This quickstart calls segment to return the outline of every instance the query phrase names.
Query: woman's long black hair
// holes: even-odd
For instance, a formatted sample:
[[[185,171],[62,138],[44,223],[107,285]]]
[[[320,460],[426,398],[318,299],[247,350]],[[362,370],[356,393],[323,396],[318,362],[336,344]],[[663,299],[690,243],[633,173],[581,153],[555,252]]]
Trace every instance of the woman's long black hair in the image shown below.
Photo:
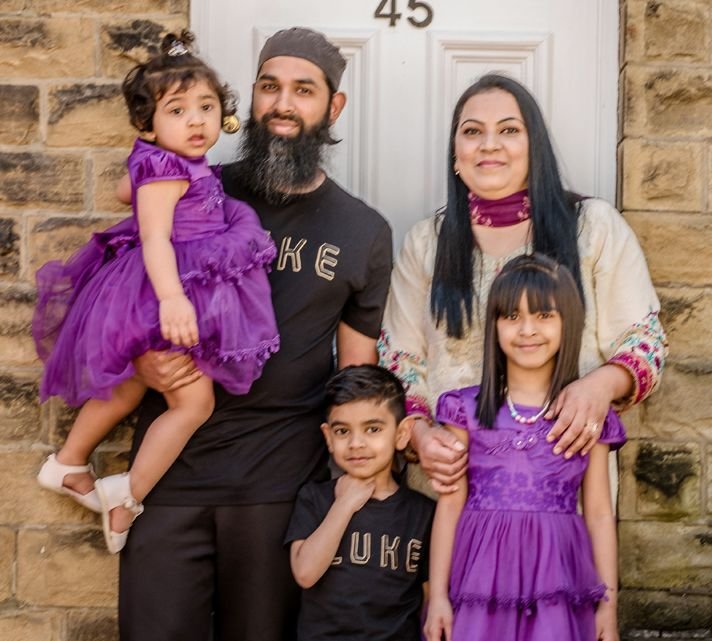
[[[529,139],[529,155],[528,186],[531,211],[533,250],[548,256],[569,269],[583,297],[577,237],[579,197],[564,190],[554,152],[540,108],[528,90],[515,80],[496,74],[489,74],[482,77],[461,95],[454,110],[450,134],[447,179],[447,204],[437,221],[439,232],[431,292],[431,313],[437,325],[445,320],[448,337],[462,338],[466,328],[472,324],[473,298],[479,303],[480,292],[474,291],[473,284],[475,273],[475,249],[479,251],[472,233],[468,201],[468,188],[454,171],[455,139],[462,111],[467,101],[475,95],[492,90],[502,90],[512,95],[520,108]]]
[[[506,357],[499,344],[497,330],[497,320],[518,311],[522,295],[526,294],[528,310],[532,313],[556,310],[561,317],[562,329],[560,345],[547,395],[548,400],[555,399],[564,387],[579,377],[579,358],[584,322],[584,304],[577,285],[568,269],[543,255],[537,253],[533,255],[523,255],[510,260],[494,280],[489,294],[485,319],[485,330],[482,377],[476,413],[476,418],[481,425],[487,428],[493,427],[497,413],[505,401],[507,385],[507,364]]]

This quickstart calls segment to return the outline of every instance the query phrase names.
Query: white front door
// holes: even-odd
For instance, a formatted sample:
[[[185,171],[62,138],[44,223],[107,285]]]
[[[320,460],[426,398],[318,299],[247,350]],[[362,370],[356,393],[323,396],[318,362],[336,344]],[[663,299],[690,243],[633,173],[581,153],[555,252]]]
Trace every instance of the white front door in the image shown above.
[[[578,193],[614,200],[616,175],[618,0],[201,0],[192,3],[192,22],[202,54],[240,94],[240,117],[247,117],[258,52],[267,36],[281,28],[303,25],[320,31],[341,48],[349,63],[340,88],[348,95],[347,107],[334,130],[342,141],[333,152],[329,168],[332,178],[379,210],[392,222],[398,246],[410,225],[444,205],[447,138],[453,107],[460,93],[485,71],[503,71],[525,83],[537,96],[551,130],[567,184]],[[234,157],[235,137],[224,136],[210,158],[225,162]]]

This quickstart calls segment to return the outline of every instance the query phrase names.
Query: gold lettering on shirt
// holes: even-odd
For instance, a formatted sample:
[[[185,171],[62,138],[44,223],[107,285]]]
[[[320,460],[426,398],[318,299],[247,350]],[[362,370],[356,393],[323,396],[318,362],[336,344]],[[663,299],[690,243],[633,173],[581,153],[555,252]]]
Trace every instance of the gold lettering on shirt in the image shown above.
[[[332,566],[336,566],[341,564],[343,560],[343,557],[341,556],[335,556],[331,563]]]
[[[350,560],[353,564],[362,565],[366,565],[370,559],[371,555],[371,533],[363,533],[363,543],[361,547],[360,544],[361,534],[358,532],[353,532],[351,538]]]
[[[284,270],[286,267],[287,260],[290,260],[292,264],[292,271],[297,272],[301,271],[301,251],[307,243],[306,239],[300,239],[295,246],[291,247],[292,237],[287,236],[282,239],[276,269],[280,271]]]
[[[327,268],[332,267],[336,267],[339,261],[335,258],[340,254],[340,248],[337,247],[328,243],[323,243],[318,250],[315,264],[315,268],[317,275],[329,281],[333,280],[335,276],[335,272]]]
[[[411,539],[407,545],[406,558],[406,571],[410,573],[414,573],[418,571],[418,566],[421,556],[420,551],[422,548],[422,541],[415,539]]]
[[[390,564],[390,569],[396,570],[398,568],[397,555],[400,542],[400,537],[396,536],[391,543],[389,535],[384,534],[381,538],[380,568],[387,568]]]

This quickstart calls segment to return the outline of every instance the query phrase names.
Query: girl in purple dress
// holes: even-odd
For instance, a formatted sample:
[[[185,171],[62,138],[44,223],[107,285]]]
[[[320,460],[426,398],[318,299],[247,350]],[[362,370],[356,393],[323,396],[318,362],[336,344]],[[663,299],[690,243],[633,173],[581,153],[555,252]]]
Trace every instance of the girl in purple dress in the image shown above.
[[[46,460],[37,478],[42,486],[73,498],[87,508],[100,512],[107,546],[113,554],[123,548],[131,522],[142,512],[141,502],[172,464],[194,432],[211,415],[214,405],[213,380],[233,394],[245,394],[279,344],[266,272],[275,255],[274,245],[251,208],[224,195],[218,173],[209,167],[205,155],[219,137],[221,127],[231,133],[238,129],[234,98],[212,70],[190,52],[191,33],[164,37],[161,53],[130,71],[122,86],[132,123],[141,133],[128,160],[133,216],[94,238],[65,264],[54,261],[43,266],[37,274],[38,302],[31,329],[45,367],[40,389],[41,401],[54,394],[81,409],[63,447]],[[167,349],[188,352],[202,373],[192,384],[164,393],[168,408],[150,427],[129,472],[95,480],[88,459],[98,444],[120,420],[137,407],[146,388],[135,376],[132,361],[146,351]]]
[[[608,452],[625,442],[624,430],[616,415],[610,410],[602,426],[592,423],[586,428],[602,435],[588,456],[555,456],[546,436],[554,421],[543,418],[551,402],[567,384],[576,379],[585,311],[571,272],[541,254],[520,256],[507,263],[493,283],[487,304],[482,385],[447,392],[439,397],[437,416],[469,449],[468,478],[461,481],[454,493],[439,496],[433,528],[430,569],[430,600],[425,628],[428,641],[473,641],[550,641],[555,638],[570,641],[618,641],[616,606],[617,568],[616,533],[608,473]],[[582,489],[583,519],[577,512],[578,488]]]

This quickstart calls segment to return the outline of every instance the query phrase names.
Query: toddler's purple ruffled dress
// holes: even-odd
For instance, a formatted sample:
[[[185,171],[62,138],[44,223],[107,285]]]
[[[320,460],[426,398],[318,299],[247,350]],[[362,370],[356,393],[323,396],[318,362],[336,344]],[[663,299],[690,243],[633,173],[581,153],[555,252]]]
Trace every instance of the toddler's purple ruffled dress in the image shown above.
[[[245,394],[260,373],[268,357],[280,347],[266,272],[277,251],[250,206],[225,196],[216,170],[209,168],[206,158],[187,159],[138,139],[129,158],[128,167],[132,183],[134,216],[96,235],[66,263],[55,261],[45,264],[37,273],[38,302],[31,327],[39,356],[46,363],[39,393],[42,400],[55,394],[76,407],[91,398],[109,399],[112,388],[134,375],[132,360],[149,350],[179,349],[161,337],[157,299],[144,266],[136,217],[136,190],[144,184],[164,180],[188,180],[189,188],[176,206],[171,237],[183,288],[196,309],[200,342],[188,350],[200,370],[234,394]]]
[[[439,399],[437,413],[438,421],[467,429],[469,436],[468,497],[457,527],[450,580],[450,597],[454,610],[453,641],[491,641],[495,639],[511,641],[595,641],[595,606],[604,596],[605,588],[596,572],[590,539],[583,519],[577,512],[577,493],[588,463],[588,457],[575,456],[568,460],[553,454],[551,444],[544,438],[554,422],[541,419],[529,426],[516,423],[505,405],[498,413],[494,430],[480,428],[475,419],[476,396],[479,390],[476,386],[444,393]],[[616,414],[610,411],[604,424],[600,441],[616,449],[626,441],[624,429]],[[524,416],[533,416],[540,408],[514,406]]]

